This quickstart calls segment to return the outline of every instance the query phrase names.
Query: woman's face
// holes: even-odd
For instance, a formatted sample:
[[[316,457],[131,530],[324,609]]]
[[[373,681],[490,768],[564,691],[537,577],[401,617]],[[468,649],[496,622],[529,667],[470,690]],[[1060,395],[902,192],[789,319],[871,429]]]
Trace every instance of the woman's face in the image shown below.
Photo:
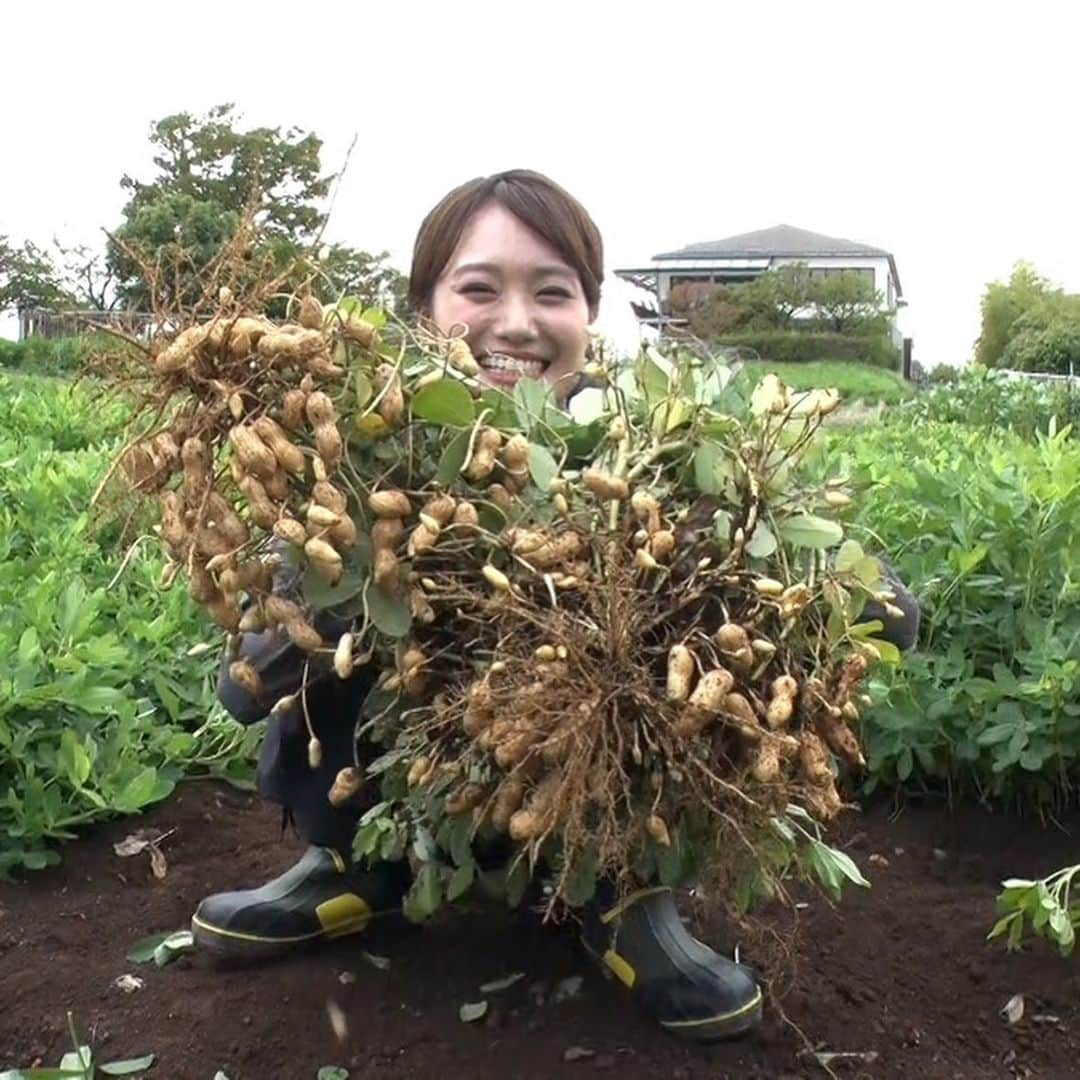
[[[492,201],[474,213],[434,289],[429,315],[441,331],[448,334],[463,323],[467,328],[467,340],[481,368],[481,379],[495,387],[510,390],[521,376],[548,380],[560,401],[569,393],[584,362],[591,315],[579,276],[549,244],[500,204]]]

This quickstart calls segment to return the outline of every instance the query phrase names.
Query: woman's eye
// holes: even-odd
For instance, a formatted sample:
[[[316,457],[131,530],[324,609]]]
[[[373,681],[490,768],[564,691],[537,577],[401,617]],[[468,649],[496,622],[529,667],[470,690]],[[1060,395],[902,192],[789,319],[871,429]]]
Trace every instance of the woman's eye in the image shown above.
[[[549,288],[541,291],[540,296],[546,299],[550,299],[554,298],[559,300],[570,299],[571,295],[568,290],[561,288]]]
[[[472,283],[464,286],[461,291],[467,295],[490,295],[494,293],[494,289],[490,286],[482,283]]]

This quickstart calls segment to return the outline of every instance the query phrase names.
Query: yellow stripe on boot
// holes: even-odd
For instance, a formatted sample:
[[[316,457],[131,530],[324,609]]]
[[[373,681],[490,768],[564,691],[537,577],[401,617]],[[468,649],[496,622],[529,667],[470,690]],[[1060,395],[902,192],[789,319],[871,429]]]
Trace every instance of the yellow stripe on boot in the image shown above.
[[[367,927],[372,915],[372,909],[365,900],[353,893],[345,893],[320,903],[315,909],[315,914],[327,937],[332,938],[361,931]]]
[[[604,963],[626,987],[632,989],[636,983],[637,977],[635,969],[621,956],[610,948],[603,956]]]

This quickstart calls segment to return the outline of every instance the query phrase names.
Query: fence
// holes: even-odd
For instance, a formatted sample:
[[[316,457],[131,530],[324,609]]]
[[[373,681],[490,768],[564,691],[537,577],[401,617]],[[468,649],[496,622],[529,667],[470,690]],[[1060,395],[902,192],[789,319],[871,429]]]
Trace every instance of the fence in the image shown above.
[[[1008,379],[1018,379],[1061,386],[1080,388],[1080,373],[1073,373],[1065,375],[1049,373],[1018,371],[1006,369],[1000,369],[1000,373]]]
[[[18,339],[22,341],[32,337],[51,339],[69,337],[90,331],[96,327],[105,326],[118,330],[135,337],[147,337],[153,329],[153,316],[147,313],[123,311],[83,310],[53,311],[37,307],[19,307],[18,312]]]

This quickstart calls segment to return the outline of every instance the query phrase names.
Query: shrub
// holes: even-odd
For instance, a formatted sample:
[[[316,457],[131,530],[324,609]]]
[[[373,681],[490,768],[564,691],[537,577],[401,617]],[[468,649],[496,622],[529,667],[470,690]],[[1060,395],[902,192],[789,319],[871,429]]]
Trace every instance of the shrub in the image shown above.
[[[1080,319],[1056,318],[1044,326],[1025,326],[1010,341],[1003,353],[1000,366],[1013,370],[1061,374],[1080,374]]]
[[[822,332],[769,330],[722,335],[712,343],[719,345],[752,348],[764,359],[781,362],[803,362],[828,359],[855,360],[891,370],[898,370],[900,361],[899,352],[884,335],[863,336]]]
[[[0,340],[0,369],[20,371],[42,375],[72,374],[80,369],[85,353],[85,339],[80,337],[54,339],[32,338],[19,342]]]
[[[962,369],[946,363],[939,363],[930,370],[927,377],[930,384],[935,385],[949,385],[954,384],[962,378]]]

